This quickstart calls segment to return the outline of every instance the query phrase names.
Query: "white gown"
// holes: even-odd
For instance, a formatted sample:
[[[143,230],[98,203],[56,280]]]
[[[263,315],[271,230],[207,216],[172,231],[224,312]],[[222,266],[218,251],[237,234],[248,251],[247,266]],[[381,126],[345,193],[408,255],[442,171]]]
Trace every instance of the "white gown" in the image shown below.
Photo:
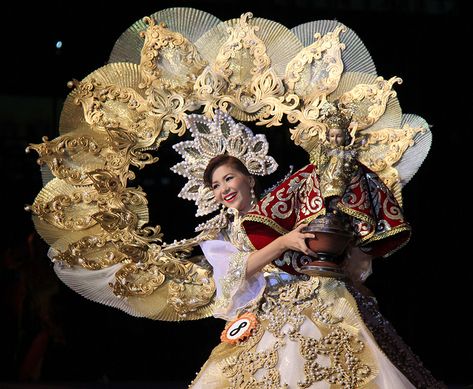
[[[258,319],[257,328],[250,337],[235,345],[223,342],[215,348],[190,387],[195,388],[356,388],[414,388],[407,378],[395,367],[379,347],[360,316],[356,302],[342,281],[324,277],[293,276],[274,268],[255,274],[247,280],[245,276],[246,262],[250,253],[238,250],[233,244],[223,240],[211,240],[201,244],[204,254],[213,267],[217,290],[218,308],[215,312],[214,317],[230,320],[245,312],[252,312]]]

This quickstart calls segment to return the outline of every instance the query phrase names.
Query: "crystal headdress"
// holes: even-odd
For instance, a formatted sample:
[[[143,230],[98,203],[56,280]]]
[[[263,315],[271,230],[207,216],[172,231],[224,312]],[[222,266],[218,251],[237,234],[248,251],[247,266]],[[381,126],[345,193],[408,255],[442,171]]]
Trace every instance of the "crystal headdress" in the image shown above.
[[[178,195],[182,198],[195,201],[197,206],[197,216],[205,215],[217,209],[219,205],[215,200],[212,190],[204,185],[204,171],[210,160],[218,155],[227,154],[241,160],[251,174],[264,176],[276,170],[277,164],[273,157],[267,155],[269,146],[265,136],[261,134],[254,135],[250,129],[241,123],[236,123],[229,114],[218,110],[215,114],[213,120],[203,115],[192,114],[186,117],[186,124],[193,137],[193,141],[184,141],[176,144],[172,147],[182,156],[184,160],[171,168],[171,170],[189,179]]]
[[[371,56],[359,37],[350,29],[336,21],[314,21],[289,29],[279,23],[245,14],[236,19],[222,21],[208,13],[188,8],[171,8],[156,13],[133,24],[116,42],[107,65],[93,72],[82,80],[70,84],[75,87],[65,101],[59,124],[59,137],[29,147],[38,152],[43,175],[44,187],[30,206],[37,231],[50,245],[56,271],[62,280],[84,296],[120,308],[133,315],[165,320],[195,319],[212,315],[215,288],[210,269],[189,255],[193,246],[201,240],[215,237],[216,231],[209,228],[195,238],[166,245],[161,243],[160,226],[145,226],[149,221],[146,195],[142,189],[129,186],[135,174],[131,166],[143,168],[159,159],[151,153],[173,138],[171,134],[183,135],[190,127],[199,138],[199,153],[206,152],[205,141],[215,142],[210,148],[223,150],[223,143],[199,132],[201,123],[217,125],[226,112],[238,121],[253,121],[274,131],[288,131],[281,124],[289,121],[291,139],[305,150],[313,161],[314,152],[325,139],[324,107],[336,101],[351,108],[357,123],[356,135],[366,137],[366,146],[358,155],[359,161],[377,173],[400,201],[402,188],[413,176],[428,153],[431,137],[427,122],[416,115],[403,114],[393,86],[401,80],[396,77],[385,79],[378,76]],[[255,172],[268,162],[267,171],[273,167],[264,142],[256,142],[251,144],[257,156]],[[191,179],[181,195],[197,201],[198,191],[191,183],[196,175],[184,169],[184,164],[175,166],[176,171]],[[204,214],[212,209],[212,201],[199,203],[199,213]],[[184,154],[184,163],[192,158],[192,151],[176,145]],[[200,111],[209,119],[201,119],[193,124],[191,115]],[[103,279],[107,281],[98,288],[97,283]],[[222,135],[228,128],[219,126]]]

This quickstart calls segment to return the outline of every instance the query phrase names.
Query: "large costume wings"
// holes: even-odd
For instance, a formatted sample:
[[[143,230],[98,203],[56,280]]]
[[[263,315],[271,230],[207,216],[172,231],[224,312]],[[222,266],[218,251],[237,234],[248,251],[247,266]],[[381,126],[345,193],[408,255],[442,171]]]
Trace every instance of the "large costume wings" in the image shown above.
[[[266,127],[279,126],[275,131],[287,131],[281,125],[286,117],[292,125],[291,136],[295,143],[305,149],[313,161],[324,132],[324,104],[336,100],[353,107],[357,120],[357,134],[366,137],[368,146],[360,155],[360,161],[378,174],[401,202],[401,186],[410,180],[427,154],[430,144],[430,133],[426,122],[417,116],[403,113],[392,87],[401,80],[396,77],[386,80],[378,76],[368,51],[353,31],[335,21],[317,21],[298,26],[290,30],[276,22],[244,14],[240,18],[222,22],[210,14],[190,8],[171,8],[156,13],[132,25],[117,41],[112,51],[109,64],[93,72],[82,80],[71,82],[72,91],[66,99],[61,116],[58,138],[28,147],[38,152],[45,185],[30,208],[37,231],[51,247],[49,255],[54,262],[57,274],[66,284],[87,298],[119,308],[130,314],[162,320],[189,320],[210,316],[213,312],[215,289],[211,268],[202,257],[191,257],[192,248],[201,241],[214,238],[224,222],[219,214],[194,238],[170,244],[162,244],[160,226],[149,226],[146,195],[141,188],[129,186],[134,174],[130,167],[143,168],[159,160],[153,153],[173,134],[182,135],[187,131],[185,119],[189,113],[201,110],[211,118],[218,108],[240,121],[254,121]]]

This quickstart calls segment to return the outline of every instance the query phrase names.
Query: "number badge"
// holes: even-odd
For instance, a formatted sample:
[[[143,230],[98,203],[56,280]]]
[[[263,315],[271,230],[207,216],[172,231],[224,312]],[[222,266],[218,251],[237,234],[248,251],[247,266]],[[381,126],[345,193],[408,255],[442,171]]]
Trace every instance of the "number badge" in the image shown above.
[[[255,315],[248,312],[235,319],[227,323],[227,324],[221,335],[221,341],[232,344],[236,344],[245,340],[253,333],[251,332],[257,328],[258,321]]]

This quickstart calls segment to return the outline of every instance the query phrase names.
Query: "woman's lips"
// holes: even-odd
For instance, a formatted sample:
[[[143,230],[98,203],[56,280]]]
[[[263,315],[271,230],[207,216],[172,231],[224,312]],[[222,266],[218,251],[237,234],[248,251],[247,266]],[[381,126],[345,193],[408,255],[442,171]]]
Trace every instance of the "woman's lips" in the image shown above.
[[[231,193],[223,197],[223,199],[227,202],[232,202],[235,198],[237,194],[238,193],[234,192],[232,193]]]

